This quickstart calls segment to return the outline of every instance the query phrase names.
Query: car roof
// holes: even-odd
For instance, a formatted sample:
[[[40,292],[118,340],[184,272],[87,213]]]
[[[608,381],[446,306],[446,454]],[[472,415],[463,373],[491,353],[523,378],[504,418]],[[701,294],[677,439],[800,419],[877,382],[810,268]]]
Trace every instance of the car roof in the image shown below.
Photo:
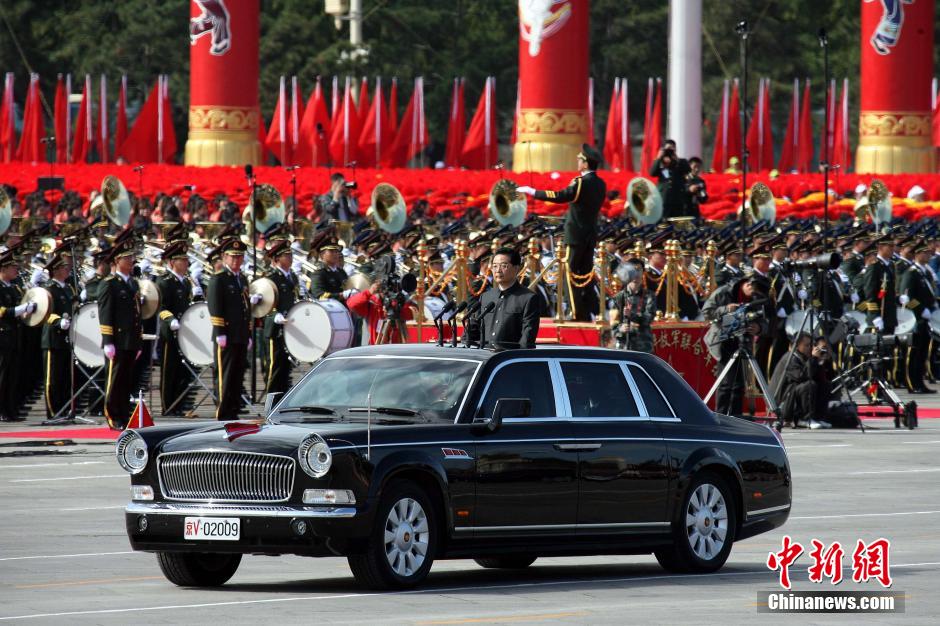
[[[494,351],[487,349],[441,346],[434,344],[388,344],[350,348],[333,354],[326,358],[338,358],[356,356],[379,356],[453,358],[467,359],[483,362],[524,358],[542,357],[612,359],[628,359],[645,364],[654,360],[652,356],[645,353],[595,347],[550,345],[542,345],[532,349],[518,349]]]

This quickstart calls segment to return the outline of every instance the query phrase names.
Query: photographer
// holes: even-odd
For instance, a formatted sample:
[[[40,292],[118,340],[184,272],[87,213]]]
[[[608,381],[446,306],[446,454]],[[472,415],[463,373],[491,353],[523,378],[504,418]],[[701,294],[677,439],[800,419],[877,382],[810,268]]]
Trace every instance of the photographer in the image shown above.
[[[402,343],[407,339],[403,336],[404,322],[413,318],[412,307],[407,305],[408,299],[403,290],[404,279],[399,279],[394,272],[394,258],[388,254],[375,261],[376,278],[366,290],[351,294],[346,300],[346,305],[352,313],[366,319],[370,335],[370,345],[381,343]]]
[[[710,353],[719,363],[719,372],[727,365],[743,342],[746,349],[750,350],[753,338],[767,332],[769,316],[766,311],[768,302],[762,279],[757,276],[749,276],[716,289],[707,300],[703,308],[704,317],[712,323],[704,338]],[[744,362],[738,359],[717,388],[716,399],[716,412],[731,415],[741,415],[744,390]],[[728,324],[743,323],[741,329],[729,334]],[[726,319],[735,313],[739,319]],[[737,311],[744,306],[746,311]]]
[[[690,171],[689,162],[677,157],[675,140],[667,139],[650,168],[649,175],[657,178],[657,186],[663,199],[663,218],[678,217],[684,215],[687,199],[686,178]]]
[[[708,202],[708,196],[705,182],[700,175],[703,163],[700,157],[692,157],[689,161],[689,172],[686,176],[686,209],[684,214],[686,217],[701,218],[700,205]]]
[[[356,182],[348,183],[342,173],[332,173],[330,191],[319,198],[323,213],[321,221],[337,220],[347,222],[356,222],[359,215],[359,207],[357,199],[349,195],[349,191],[356,188]]]
[[[828,401],[828,384],[831,367],[828,363],[829,355],[825,340],[821,337],[814,347],[812,337],[807,333],[803,332],[798,335],[792,355],[784,358],[778,363],[772,376],[770,386],[778,401],[781,420],[794,426],[815,429],[831,427],[828,423],[819,419],[824,414]]]

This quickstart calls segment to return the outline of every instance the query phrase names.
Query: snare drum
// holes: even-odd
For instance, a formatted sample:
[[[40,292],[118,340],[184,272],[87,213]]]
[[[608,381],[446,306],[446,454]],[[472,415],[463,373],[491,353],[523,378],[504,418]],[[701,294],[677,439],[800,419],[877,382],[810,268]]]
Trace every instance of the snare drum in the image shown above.
[[[344,305],[334,300],[302,301],[293,305],[287,315],[288,323],[284,325],[284,337],[285,347],[291,356],[303,363],[311,363],[338,350],[348,348],[352,345],[354,328],[350,313]]]
[[[70,327],[70,338],[74,351],[75,358],[86,367],[93,368],[99,368],[104,366],[106,362],[102,346],[102,336],[99,323],[97,303],[91,302],[82,305],[75,314]]]
[[[204,367],[214,364],[214,355],[211,320],[206,302],[198,302],[191,305],[183,314],[180,319],[180,328],[177,335],[180,351],[184,357],[193,365]]]

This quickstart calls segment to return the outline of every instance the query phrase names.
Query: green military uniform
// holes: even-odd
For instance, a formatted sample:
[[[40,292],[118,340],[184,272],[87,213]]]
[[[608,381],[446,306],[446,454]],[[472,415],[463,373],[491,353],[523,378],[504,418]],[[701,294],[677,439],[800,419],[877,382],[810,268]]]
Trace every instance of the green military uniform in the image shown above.
[[[64,320],[70,320],[75,294],[71,285],[51,279],[45,286],[52,296],[52,304],[50,313],[43,327],[41,343],[45,359],[45,399],[47,418],[52,420],[71,399],[71,374],[70,370],[71,350],[68,326]],[[64,261],[55,259],[46,267],[51,271]]]
[[[315,267],[316,268],[311,277],[311,283],[309,291],[312,298],[317,300],[334,299],[343,302],[344,300],[342,293],[345,289],[345,284],[348,278],[348,276],[342,267],[332,268],[324,263],[318,262]]]
[[[924,379],[930,339],[929,317],[924,317],[937,309],[937,301],[932,284],[932,278],[925,267],[920,267],[912,263],[900,280],[901,294],[907,295],[909,299],[905,306],[914,313],[917,322],[909,351],[906,383],[909,390],[921,391],[925,389]]]
[[[744,277],[744,271],[740,266],[736,267],[731,265],[723,264],[716,273],[716,288],[730,284]]]
[[[858,308],[866,313],[866,320],[870,325],[876,318],[881,317],[883,322],[883,332],[887,335],[893,334],[897,323],[896,294],[895,284],[894,267],[892,263],[878,258],[875,262],[865,267],[856,279],[860,287],[860,295],[861,301]]]
[[[864,255],[859,252],[852,250],[843,261],[840,268],[846,276],[850,284],[852,284],[856,276],[861,272],[864,267]]]
[[[216,363],[218,382],[218,399],[216,420],[237,420],[241,404],[241,392],[246,365],[247,352],[251,337],[252,321],[249,304],[248,279],[236,274],[226,267],[213,275],[209,282],[207,293],[207,303],[213,330],[212,337],[216,344]],[[239,240],[234,239],[223,244],[223,254],[244,256],[246,245]],[[220,337],[224,337],[224,346],[220,344]]]
[[[275,322],[279,315],[285,317],[298,298],[298,283],[295,275],[289,269],[286,273],[279,268],[275,268],[266,275],[277,287],[276,307],[264,318],[263,336],[267,349],[267,361],[265,365],[266,387],[267,393],[286,392],[290,387],[291,362],[284,343],[284,332],[283,325]]]
[[[189,373],[184,364],[176,331],[171,328],[174,322],[178,323],[192,301],[192,284],[187,276],[179,276],[171,271],[167,271],[156,282],[160,295],[160,304],[158,333],[162,342],[161,377],[160,391],[163,415],[182,415],[182,401],[190,380]],[[164,252],[164,259],[173,258],[167,255],[170,249]],[[184,247],[181,254],[186,254]]]
[[[19,394],[17,390],[18,372],[18,358],[17,353],[19,332],[21,325],[16,316],[16,308],[20,301],[21,294],[18,288],[12,283],[6,283],[0,279],[0,421],[23,421],[17,415]],[[8,253],[0,258],[0,267],[13,264],[12,255]]]
[[[98,308],[103,347],[114,346],[114,358],[109,359],[105,403],[105,415],[111,428],[123,429],[127,426],[132,412],[130,399],[133,392],[133,379],[135,362],[143,346],[140,293],[139,284],[135,278],[114,273],[101,282],[98,292]],[[131,244],[115,250],[115,257],[134,254]]]

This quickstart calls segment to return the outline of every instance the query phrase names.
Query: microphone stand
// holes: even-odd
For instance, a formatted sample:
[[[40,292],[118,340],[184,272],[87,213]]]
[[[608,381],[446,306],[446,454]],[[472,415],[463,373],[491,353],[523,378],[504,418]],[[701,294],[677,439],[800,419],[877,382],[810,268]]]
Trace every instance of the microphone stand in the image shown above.
[[[449,321],[452,335],[451,340],[451,347],[456,348],[458,344],[457,331],[457,320],[456,318],[459,311],[455,310]]]
[[[257,260],[258,227],[256,217],[255,194],[256,180],[252,169],[247,174],[250,193],[251,210],[252,242],[252,283],[257,277],[257,271],[258,267]],[[255,338],[255,321],[252,316],[250,338],[252,347],[251,352],[251,381],[250,386],[251,402],[255,403],[257,399],[257,357],[258,347]]]
[[[829,169],[829,148],[830,100],[832,96],[830,89],[828,42],[827,30],[823,26],[817,33],[819,43],[823,50],[824,72],[824,128],[820,166],[823,172],[823,190],[824,194],[823,207],[823,218],[824,222],[822,237],[824,253],[829,253]],[[818,325],[823,329],[823,334],[831,355],[833,352],[829,339],[830,326],[828,317],[829,311],[829,289],[826,280],[835,280],[829,273],[829,268],[817,268],[818,288],[822,289],[821,299],[822,303],[822,313],[819,317]]]
[[[740,36],[740,50],[742,70],[742,88],[739,94],[739,101],[742,114],[742,153],[741,157],[742,169],[742,204],[740,208],[740,227],[741,249],[742,259],[745,252],[747,235],[746,228],[747,188],[748,158],[748,149],[746,143],[748,131],[748,40],[750,32],[748,20],[742,20],[735,26],[735,32]]]

